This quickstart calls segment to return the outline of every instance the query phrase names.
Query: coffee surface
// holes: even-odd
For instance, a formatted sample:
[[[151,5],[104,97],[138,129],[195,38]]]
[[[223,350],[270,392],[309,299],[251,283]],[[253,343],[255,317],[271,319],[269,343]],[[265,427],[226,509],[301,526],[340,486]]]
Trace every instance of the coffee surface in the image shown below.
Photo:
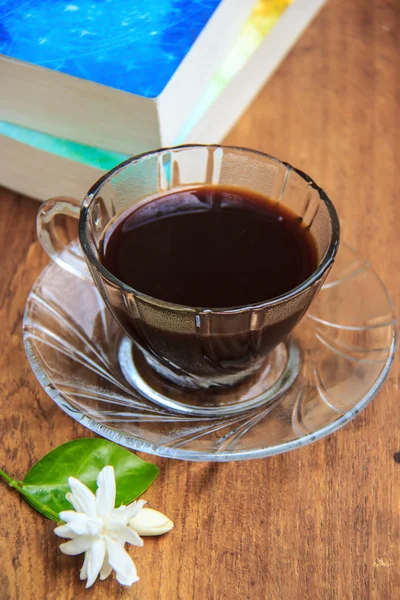
[[[138,291],[162,300],[187,306],[216,308],[240,306],[262,302],[279,296],[291,290],[307,279],[317,267],[315,240],[299,217],[289,209],[274,201],[241,188],[210,186],[181,191],[159,197],[140,207],[123,214],[108,227],[102,240],[101,261],[110,272],[123,282]]]

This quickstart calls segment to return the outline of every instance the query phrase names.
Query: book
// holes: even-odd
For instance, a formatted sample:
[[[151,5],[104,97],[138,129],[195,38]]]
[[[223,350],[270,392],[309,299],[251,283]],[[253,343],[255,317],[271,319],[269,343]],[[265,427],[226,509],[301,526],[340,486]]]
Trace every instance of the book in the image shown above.
[[[326,1],[327,0],[259,0],[236,42],[212,79],[204,94],[175,141],[175,143],[209,143],[211,131],[214,140],[223,140],[243,112],[259,92],[267,79],[271,76]]]
[[[259,0],[226,58],[216,72],[192,114],[173,143],[219,143],[284,56],[325,0]],[[73,142],[0,120],[0,183],[6,186],[41,200],[60,194],[83,198],[86,191],[102,174],[127,158],[126,154],[94,148],[88,145]]]
[[[27,3],[16,0],[0,0],[0,79],[3,83],[0,98],[0,119],[69,140],[128,154],[134,154],[156,147],[172,144],[206,87],[211,77],[238,35],[256,0],[97,0],[31,0]]]
[[[90,189],[91,185],[102,175],[104,171],[80,162],[62,158],[57,155],[41,151],[31,146],[17,142],[11,138],[5,137],[0,141],[0,160],[2,164],[0,168],[1,179],[0,184],[15,191],[40,201],[46,200],[52,197],[63,195],[83,199],[86,191]]]
[[[89,189],[103,174],[127,158],[126,155],[100,149],[58,138],[13,124],[0,121],[0,185],[11,189],[40,201],[56,196],[62,195],[74,197],[82,200]]]

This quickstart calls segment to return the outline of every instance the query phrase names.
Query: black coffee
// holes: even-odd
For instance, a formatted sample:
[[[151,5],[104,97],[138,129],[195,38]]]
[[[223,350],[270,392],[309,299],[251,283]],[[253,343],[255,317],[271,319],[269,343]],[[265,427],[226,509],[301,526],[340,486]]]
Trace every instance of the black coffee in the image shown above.
[[[106,229],[102,245],[102,263],[116,277],[136,290],[159,299],[188,306],[217,308],[247,305],[271,299],[290,291],[308,278],[316,268],[317,259],[314,239],[300,218],[290,210],[273,201],[244,189],[212,186],[187,190],[160,197],[120,217]]]

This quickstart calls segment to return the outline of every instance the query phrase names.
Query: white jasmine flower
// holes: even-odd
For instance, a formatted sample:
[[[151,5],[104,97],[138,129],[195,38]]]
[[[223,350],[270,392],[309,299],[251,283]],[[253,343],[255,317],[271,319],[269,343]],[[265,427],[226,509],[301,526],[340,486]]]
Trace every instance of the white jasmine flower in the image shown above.
[[[174,525],[171,520],[159,511],[149,508],[141,508],[135,516],[129,520],[128,525],[130,527],[140,536],[157,536],[166,533],[172,529]]]
[[[146,502],[142,500],[115,509],[116,484],[113,466],[106,466],[99,474],[97,481],[98,488],[95,494],[77,479],[70,477],[68,481],[71,491],[66,497],[75,510],[62,511],[59,516],[66,523],[54,529],[57,535],[71,540],[60,545],[61,552],[70,555],[86,554],[80,573],[80,579],[87,579],[86,588],[90,587],[100,575],[101,580],[106,579],[114,569],[118,583],[128,586],[139,580],[133,561],[123,547],[126,542],[140,547],[144,543],[135,530],[127,526],[128,522],[135,518]]]

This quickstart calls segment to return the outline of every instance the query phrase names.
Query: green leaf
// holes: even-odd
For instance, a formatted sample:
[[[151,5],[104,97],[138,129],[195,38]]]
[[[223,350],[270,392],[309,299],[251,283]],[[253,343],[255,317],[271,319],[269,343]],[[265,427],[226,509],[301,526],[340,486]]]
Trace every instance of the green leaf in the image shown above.
[[[158,467],[151,463],[144,461],[131,452],[109,441],[95,438],[73,440],[60,446],[46,455],[30,469],[22,483],[22,490],[27,501],[37,510],[47,517],[53,512],[57,514],[63,510],[68,510],[72,508],[71,504],[65,498],[66,493],[70,491],[68,484],[68,478],[72,476],[78,479],[94,492],[97,488],[96,480],[99,473],[103,467],[110,465],[114,466],[116,481],[116,506],[127,505],[145,491],[158,475],[159,471]]]

